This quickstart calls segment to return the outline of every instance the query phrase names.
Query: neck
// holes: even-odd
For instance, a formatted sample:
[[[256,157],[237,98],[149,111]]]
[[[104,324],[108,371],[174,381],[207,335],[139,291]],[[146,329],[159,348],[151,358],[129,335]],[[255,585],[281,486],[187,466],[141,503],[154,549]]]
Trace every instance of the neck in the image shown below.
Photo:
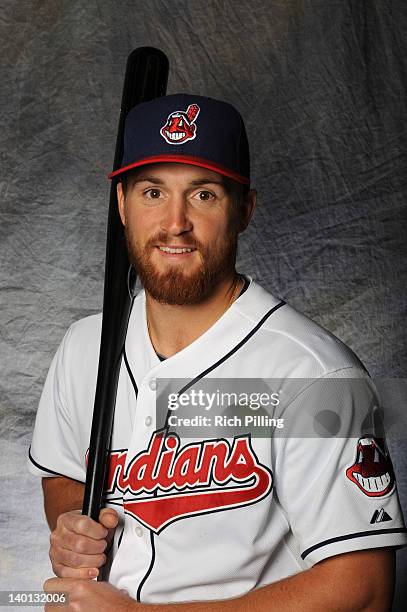
[[[158,302],[146,291],[146,314],[151,342],[157,352],[166,357],[170,357],[190,344],[208,330],[223,314],[230,306],[239,294],[243,284],[242,277],[235,272],[224,279],[213,293],[198,304],[186,305],[169,305]]]

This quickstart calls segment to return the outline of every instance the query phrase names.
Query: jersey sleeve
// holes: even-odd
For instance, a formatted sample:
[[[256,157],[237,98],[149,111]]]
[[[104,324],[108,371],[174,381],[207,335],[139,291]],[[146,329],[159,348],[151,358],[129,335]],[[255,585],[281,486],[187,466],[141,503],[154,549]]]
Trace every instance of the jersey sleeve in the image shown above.
[[[72,330],[72,325],[65,335],[53,359],[46,378],[39,404],[27,464],[29,470],[32,474],[44,477],[59,476],[65,476],[85,483],[86,476],[85,467],[78,441],[78,434],[75,430],[72,420],[72,407],[69,402],[67,388],[67,371],[70,359],[70,342]]]
[[[276,439],[275,476],[275,491],[289,524],[300,555],[306,566],[311,566],[325,558],[342,553],[366,549],[407,545],[407,535],[398,497],[394,472],[383,432],[378,429],[375,415],[379,402],[374,385],[368,376],[351,370],[344,373],[337,372],[310,383],[284,410],[287,429],[284,438]]]

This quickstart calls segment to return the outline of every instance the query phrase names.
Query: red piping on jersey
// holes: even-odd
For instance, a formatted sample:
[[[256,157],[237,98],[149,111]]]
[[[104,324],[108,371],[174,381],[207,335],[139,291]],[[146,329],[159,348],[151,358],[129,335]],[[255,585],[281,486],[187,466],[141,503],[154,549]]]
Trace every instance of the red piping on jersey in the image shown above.
[[[160,163],[175,162],[198,166],[217,172],[234,180],[240,183],[248,185],[250,183],[249,179],[219,164],[199,157],[173,154],[166,155],[153,156],[139,160],[135,162],[110,173],[107,177],[110,179],[133,168],[152,163]]]

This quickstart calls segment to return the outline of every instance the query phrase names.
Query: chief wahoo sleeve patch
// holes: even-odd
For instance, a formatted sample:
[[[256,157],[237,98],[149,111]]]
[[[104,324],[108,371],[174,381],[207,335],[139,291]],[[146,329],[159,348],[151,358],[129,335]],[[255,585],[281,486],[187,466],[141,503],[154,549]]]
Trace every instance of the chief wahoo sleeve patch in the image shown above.
[[[116,488],[124,494],[123,503],[125,512],[135,518],[157,534],[174,521],[188,517],[231,509],[256,503],[268,495],[272,490],[273,476],[269,468],[260,463],[251,445],[250,435],[235,437],[231,443],[225,439],[203,440],[180,447],[180,438],[164,429],[154,432],[147,449],[134,457],[125,468],[123,452],[117,456],[117,461],[110,462],[108,490],[112,493]]]
[[[389,453],[384,438],[363,437],[358,440],[355,462],[346,470],[346,475],[367,497],[382,497],[392,492],[395,485],[395,476]]]

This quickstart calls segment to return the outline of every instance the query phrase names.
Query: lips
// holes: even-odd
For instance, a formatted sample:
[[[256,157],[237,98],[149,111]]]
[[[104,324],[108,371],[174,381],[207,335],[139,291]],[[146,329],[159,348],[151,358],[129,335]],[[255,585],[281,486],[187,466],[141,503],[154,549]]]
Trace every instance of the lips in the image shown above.
[[[158,250],[161,252],[168,254],[188,254],[196,250],[196,248],[191,246],[187,246],[167,245],[157,245]]]
[[[191,247],[188,247],[188,250],[181,248],[177,247],[173,248],[165,247],[160,248],[158,245],[157,249],[159,253],[159,257],[164,261],[177,263],[187,262],[193,255],[196,250],[195,248],[191,250]]]

